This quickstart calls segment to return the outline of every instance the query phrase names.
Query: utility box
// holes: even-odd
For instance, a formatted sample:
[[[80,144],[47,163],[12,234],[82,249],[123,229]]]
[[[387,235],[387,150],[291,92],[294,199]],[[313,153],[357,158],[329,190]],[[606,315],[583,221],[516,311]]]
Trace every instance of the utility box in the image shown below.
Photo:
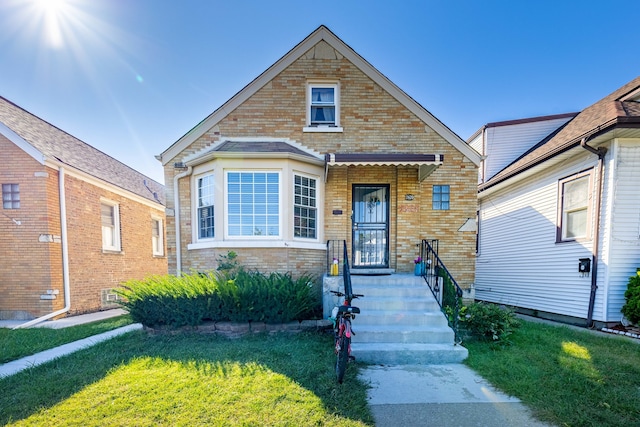
[[[579,265],[578,270],[579,268],[579,273],[590,273],[591,262],[591,258],[582,258],[580,259],[579,260]]]

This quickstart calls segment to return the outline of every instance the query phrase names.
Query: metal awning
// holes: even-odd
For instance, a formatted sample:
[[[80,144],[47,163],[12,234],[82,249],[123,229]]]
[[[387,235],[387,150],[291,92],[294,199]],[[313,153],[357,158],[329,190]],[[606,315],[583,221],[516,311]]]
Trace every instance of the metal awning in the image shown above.
[[[328,173],[328,168],[332,166],[414,166],[418,168],[418,177],[419,181],[423,181],[444,162],[444,155],[440,154],[422,154],[400,153],[327,153],[325,156],[325,180]]]

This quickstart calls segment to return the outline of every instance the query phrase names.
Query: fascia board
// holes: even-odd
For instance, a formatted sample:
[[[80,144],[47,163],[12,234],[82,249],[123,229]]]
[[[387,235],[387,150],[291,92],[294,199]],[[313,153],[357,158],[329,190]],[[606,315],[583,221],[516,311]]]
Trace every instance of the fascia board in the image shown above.
[[[64,168],[65,174],[107,191],[114,193],[133,201],[163,212],[165,207],[160,203],[152,201],[106,181],[97,178],[89,174],[60,161],[47,158],[44,164],[54,169],[59,170],[60,167]]]
[[[5,123],[0,122],[0,133],[30,156],[43,166],[45,163],[45,158],[44,154],[37,149],[32,145],[25,140],[4,124]]]

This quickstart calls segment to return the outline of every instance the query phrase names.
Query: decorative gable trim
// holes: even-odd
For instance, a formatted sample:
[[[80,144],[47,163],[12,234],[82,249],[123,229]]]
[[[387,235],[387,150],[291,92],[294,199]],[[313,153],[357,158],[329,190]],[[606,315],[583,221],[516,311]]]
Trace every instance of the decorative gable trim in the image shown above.
[[[164,166],[216,124],[251,97],[261,88],[292,64],[296,60],[304,55],[323,40],[336,51],[350,61],[366,75],[379,85],[405,107],[419,118],[477,166],[480,166],[480,155],[457,135],[398,87],[334,34],[326,27],[322,25],[306,38],[219,108],[192,129],[161,154],[156,157]]]

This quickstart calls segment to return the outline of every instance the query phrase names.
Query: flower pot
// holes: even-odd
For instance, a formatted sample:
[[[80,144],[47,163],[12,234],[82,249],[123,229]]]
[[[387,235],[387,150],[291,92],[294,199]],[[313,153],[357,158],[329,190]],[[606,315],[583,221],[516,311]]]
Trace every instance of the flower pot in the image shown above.
[[[414,272],[415,275],[417,276],[421,276],[424,274],[425,270],[425,264],[422,262],[418,263],[415,263]]]

